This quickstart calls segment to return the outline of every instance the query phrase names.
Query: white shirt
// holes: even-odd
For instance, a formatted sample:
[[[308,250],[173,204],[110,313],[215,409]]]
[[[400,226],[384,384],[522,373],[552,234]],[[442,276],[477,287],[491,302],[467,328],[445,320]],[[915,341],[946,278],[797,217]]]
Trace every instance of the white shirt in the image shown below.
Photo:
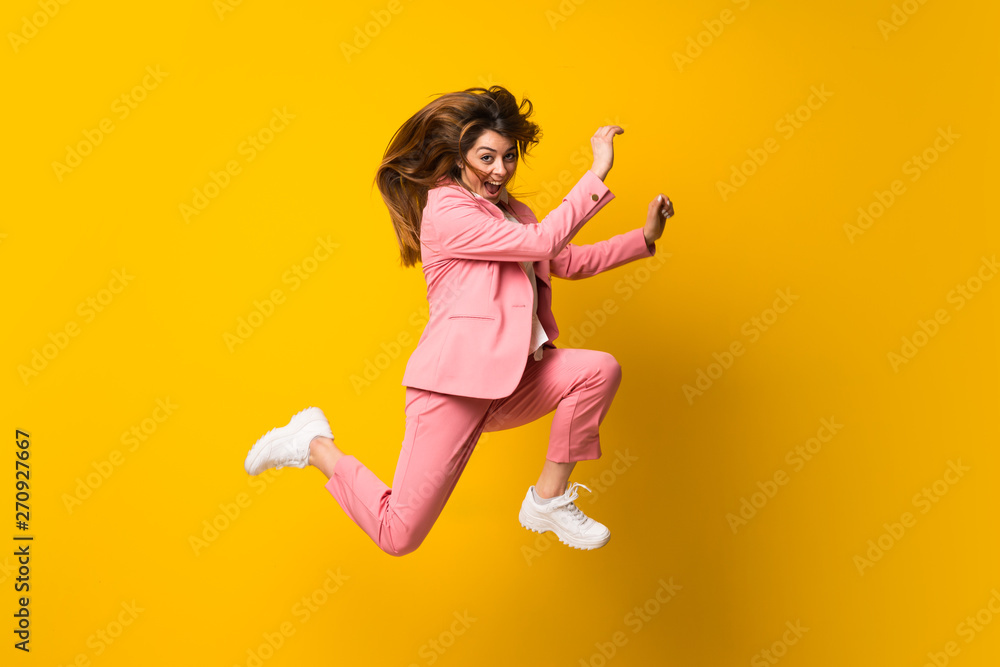
[[[543,345],[549,338],[537,315],[538,300],[537,295],[537,283],[532,262],[528,261],[518,262],[530,280],[533,293],[532,316],[532,330],[529,347],[528,354],[533,356],[536,361],[541,360],[543,352]],[[504,210],[503,212],[506,219],[517,224],[523,224]],[[500,198],[503,202],[507,203],[507,193],[505,187],[500,194]],[[479,194],[472,193],[476,196],[482,198]]]

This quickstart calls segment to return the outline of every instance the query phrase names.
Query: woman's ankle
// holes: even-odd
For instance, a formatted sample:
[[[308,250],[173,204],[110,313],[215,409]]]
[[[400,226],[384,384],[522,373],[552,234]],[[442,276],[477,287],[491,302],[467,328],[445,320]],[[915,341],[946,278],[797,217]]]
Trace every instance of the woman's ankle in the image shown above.
[[[535,493],[541,498],[546,499],[561,496],[565,491],[565,486],[560,490],[555,490],[559,488],[556,486],[547,487],[543,485],[535,484]]]
[[[325,472],[328,470],[332,471],[333,466],[340,457],[344,455],[336,446],[333,440],[324,436],[316,436],[310,441],[308,464],[319,468]]]

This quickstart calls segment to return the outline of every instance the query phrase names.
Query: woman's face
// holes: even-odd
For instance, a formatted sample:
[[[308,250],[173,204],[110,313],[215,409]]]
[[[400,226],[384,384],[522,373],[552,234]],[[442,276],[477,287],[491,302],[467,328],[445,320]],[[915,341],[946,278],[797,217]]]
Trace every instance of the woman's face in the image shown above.
[[[460,165],[461,169],[460,177],[468,188],[493,203],[499,202],[501,192],[513,176],[517,165],[517,153],[515,143],[492,130],[485,130],[474,145],[466,154],[466,160],[475,167],[477,171],[472,171],[464,163]],[[490,182],[500,184],[494,190]]]

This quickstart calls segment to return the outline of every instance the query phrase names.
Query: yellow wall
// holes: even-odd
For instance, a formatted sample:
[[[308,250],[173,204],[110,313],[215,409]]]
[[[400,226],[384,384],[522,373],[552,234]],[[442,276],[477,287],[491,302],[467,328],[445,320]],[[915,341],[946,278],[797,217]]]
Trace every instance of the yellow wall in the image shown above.
[[[3,429],[30,432],[30,526],[14,528],[14,446],[9,441],[0,490],[8,521],[0,558],[3,665],[771,665],[995,665],[1000,655],[997,419],[998,238],[994,194],[998,177],[996,9],[987,2],[899,2],[529,2],[104,2],[12,0],[3,5],[4,146],[0,262],[5,292]],[[557,281],[554,306],[563,334],[557,344],[611,351],[623,366],[623,382],[602,430],[604,459],[578,465],[572,479],[591,486],[579,506],[612,529],[611,543],[596,552],[578,552],[519,527],[518,504],[542,465],[550,419],[484,437],[441,518],[419,551],[398,560],[384,554],[341,512],[317,470],[286,469],[250,479],[241,464],[257,437],[310,404],[327,412],[338,444],[390,481],[404,431],[402,372],[427,314],[422,274],[399,268],[395,239],[372,176],[391,135],[407,117],[440,93],[494,83],[532,100],[545,136],[516,180],[540,220],[588,167],[589,138],[601,124],[621,124],[608,185],[617,197],[573,239],[587,244],[643,225],[647,202],[662,191],[676,203],[657,255],[582,282]],[[13,649],[17,535],[34,535],[30,548],[30,654]],[[226,338],[259,307],[266,313],[238,344]]]

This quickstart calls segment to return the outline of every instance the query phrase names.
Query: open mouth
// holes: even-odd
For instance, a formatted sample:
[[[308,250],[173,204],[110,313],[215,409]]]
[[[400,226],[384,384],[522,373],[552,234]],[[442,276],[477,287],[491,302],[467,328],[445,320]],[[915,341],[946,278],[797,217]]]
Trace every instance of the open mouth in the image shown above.
[[[494,196],[500,193],[501,186],[499,183],[495,183],[490,181],[484,181],[484,187],[486,191],[490,196]]]

